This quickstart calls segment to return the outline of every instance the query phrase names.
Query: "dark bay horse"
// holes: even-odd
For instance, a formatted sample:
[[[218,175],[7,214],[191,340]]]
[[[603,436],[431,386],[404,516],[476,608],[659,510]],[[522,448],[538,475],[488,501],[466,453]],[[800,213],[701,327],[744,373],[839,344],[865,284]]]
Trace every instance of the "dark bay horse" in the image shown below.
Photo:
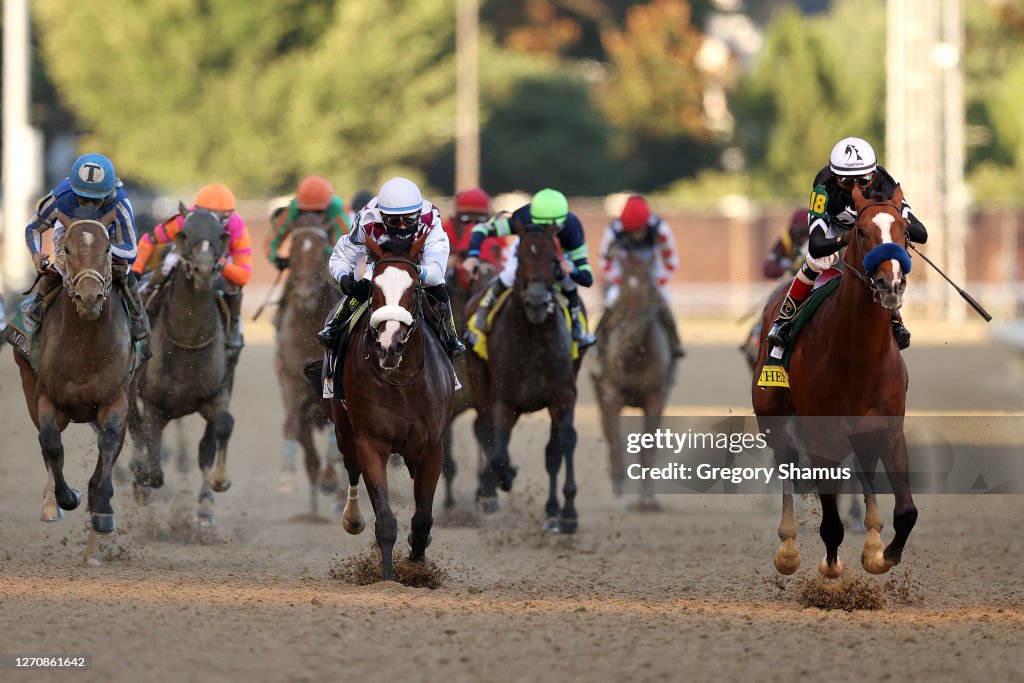
[[[321,481],[321,463],[314,437],[316,430],[327,427],[329,418],[319,391],[310,385],[303,375],[304,366],[322,356],[322,349],[316,336],[334,303],[340,297],[340,289],[328,270],[328,261],[333,245],[321,221],[306,222],[301,218],[290,235],[289,269],[288,282],[278,322],[275,363],[285,411],[285,437],[293,446],[296,441],[302,446],[310,485],[310,512],[315,515],[318,511],[318,485]],[[290,475],[286,463],[282,476],[282,484]],[[334,482],[337,487],[336,475],[332,471]]]
[[[407,240],[389,240],[379,245],[367,236],[367,247],[374,264],[371,308],[354,329],[344,356],[343,377],[347,406],[340,401],[330,401],[332,415],[349,480],[349,495],[342,519],[345,530],[358,535],[366,525],[358,506],[358,482],[362,475],[376,518],[375,536],[382,555],[384,580],[394,580],[393,550],[397,537],[397,520],[390,506],[386,466],[391,453],[400,453],[413,480],[415,507],[409,538],[411,561],[423,562],[431,536],[433,498],[442,467],[442,437],[450,421],[454,389],[452,368],[440,340],[424,328],[423,291],[419,284],[418,260],[425,240],[425,234],[410,245]]]
[[[43,519],[50,522],[61,517],[60,510],[73,510],[80,504],[81,494],[67,485],[63,473],[64,453],[61,434],[70,422],[91,423],[98,433],[98,456],[96,468],[89,481],[88,504],[91,525],[83,561],[99,565],[97,535],[108,534],[116,528],[111,500],[113,493],[112,470],[123,444],[128,421],[129,387],[133,359],[128,318],[119,295],[112,296],[112,261],[107,227],[113,219],[113,211],[94,220],[60,215],[59,220],[66,228],[63,244],[65,257],[64,294],[55,297],[42,325],[38,376],[34,373],[28,359],[14,352],[29,413],[39,432],[39,440],[48,473],[43,505]]]
[[[498,510],[497,488],[510,492],[516,470],[511,463],[508,446],[513,427],[522,414],[546,409],[551,417],[551,430],[545,453],[546,470],[549,476],[549,496],[545,506],[544,530],[574,533],[579,525],[574,503],[577,491],[573,460],[577,437],[574,425],[574,412],[577,393],[575,382],[583,354],[575,361],[572,356],[572,339],[556,297],[555,284],[561,278],[560,253],[555,242],[554,229],[549,226],[524,226],[516,224],[515,229],[519,237],[516,282],[507,301],[494,316],[486,342],[488,358],[486,362],[474,354],[466,353],[473,402],[478,414],[476,434],[486,456],[486,465],[481,473],[477,497],[486,513]],[[560,507],[557,494],[557,478],[564,460],[565,465],[564,504]],[[467,310],[467,316],[473,316],[480,297],[475,297]]]
[[[900,562],[907,539],[918,516],[908,485],[908,453],[903,427],[908,379],[907,369],[891,332],[891,311],[901,306],[911,259],[905,250],[907,223],[901,214],[902,190],[898,187],[891,201],[870,201],[855,186],[853,196],[858,215],[856,224],[845,237],[844,274],[836,292],[824,301],[796,339],[789,370],[789,388],[757,386],[759,372],[755,373],[752,391],[753,406],[761,430],[772,429],[768,439],[778,462],[794,462],[798,450],[785,435],[787,416],[815,417],[819,422],[801,421],[812,466],[836,466],[835,458],[824,462],[820,454],[854,452],[860,464],[860,479],[864,488],[866,539],[862,554],[862,565],[869,573],[882,574]],[[818,484],[823,516],[820,533],[827,551],[818,568],[825,577],[835,578],[845,570],[837,552],[844,536],[835,491]],[[782,542],[774,557],[779,573],[790,575],[799,567],[792,485],[784,481],[783,511],[778,533]],[[880,456],[895,494],[893,541],[883,549],[880,533],[883,525],[874,491],[873,474]],[[847,429],[835,429],[841,420],[830,419],[822,429],[823,418],[886,418],[871,448],[851,447]],[[762,316],[762,330],[767,330],[782,305],[781,295],[770,301]],[[762,336],[758,367],[759,371],[769,350]],[[843,426],[856,421],[845,419]]]
[[[138,375],[137,394],[142,403],[141,417],[133,400],[132,432],[135,448],[132,465],[136,495],[142,503],[148,499],[148,489],[163,486],[163,473],[160,455],[163,430],[169,421],[198,412],[207,423],[199,448],[199,464],[203,477],[199,498],[198,522],[203,525],[214,525],[213,492],[226,491],[231,484],[225,473],[227,447],[234,423],[229,407],[233,377],[226,355],[223,316],[216,287],[229,239],[217,214],[201,209],[189,214],[176,238],[175,247],[180,259],[167,284],[161,309],[153,326],[151,349],[153,355]]]
[[[597,369],[591,374],[601,413],[603,431],[608,442],[613,492],[617,495],[621,493],[626,473],[624,457],[626,446],[618,425],[618,417],[625,406],[642,408],[645,416],[645,433],[654,433],[657,429],[674,379],[675,361],[672,355],[668,335],[658,319],[660,293],[655,282],[654,272],[655,252],[651,250],[626,250],[615,248],[612,257],[621,265],[622,281],[619,297],[602,319],[597,347]],[[652,480],[644,479],[641,486],[640,507],[645,508],[657,507]],[[643,451],[643,467],[653,466],[653,451]]]
[[[465,309],[470,298],[482,290],[484,286],[496,273],[496,269],[491,263],[483,262],[478,265],[475,277],[465,287],[460,284],[456,276],[451,277],[447,283],[451,305],[457,329],[466,330],[467,320]],[[453,440],[451,423],[444,435],[444,462],[442,471],[445,482],[445,507],[450,509],[456,506],[453,490],[457,467],[453,454]],[[452,413],[452,422],[463,412],[473,409],[471,390],[468,384],[469,370],[467,357],[471,354],[460,354],[453,362],[456,373],[461,378],[467,380],[467,385],[455,392]],[[483,461],[483,454],[480,450],[479,457]],[[474,419],[479,420],[479,414]]]

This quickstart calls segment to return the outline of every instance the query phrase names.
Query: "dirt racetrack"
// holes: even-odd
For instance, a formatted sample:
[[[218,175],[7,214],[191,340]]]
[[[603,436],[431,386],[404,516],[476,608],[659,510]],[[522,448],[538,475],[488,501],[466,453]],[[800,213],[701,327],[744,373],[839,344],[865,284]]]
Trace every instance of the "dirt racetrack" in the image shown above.
[[[663,495],[664,512],[637,513],[612,496],[588,377],[581,375],[581,403],[577,416],[580,530],[576,536],[544,536],[539,529],[546,484],[542,461],[547,422],[535,417],[523,421],[512,439],[513,458],[523,467],[514,492],[496,516],[483,518],[473,510],[475,456],[467,418],[457,422],[460,510],[448,525],[438,502],[434,541],[427,553],[449,576],[437,591],[391,584],[354,585],[331,575],[342,559],[367,551],[373,531],[350,537],[323,506],[324,519],[309,517],[304,479],[292,496],[277,493],[281,413],[269,344],[252,344],[244,351],[233,405],[237,422],[230,450],[231,491],[216,496],[217,530],[202,533],[191,524],[200,477],[194,463],[185,477],[167,463],[168,483],[145,509],[134,504],[129,483],[114,482],[118,532],[103,541],[103,567],[80,566],[86,516],[82,507],[53,525],[38,522],[44,468],[8,348],[0,358],[0,654],[89,654],[92,671],[0,671],[0,680],[193,681],[469,681],[566,680],[611,681],[853,680],[1004,681],[1024,677],[1024,533],[1024,496],[918,496],[920,518],[902,563],[887,577],[867,577],[858,565],[862,536],[849,534],[840,552],[853,576],[884,602],[880,611],[804,608],[797,598],[813,582],[823,549],[813,520],[800,529],[804,564],[793,578],[777,577],[772,564],[780,502],[777,496]],[[1002,345],[917,345],[906,353],[911,375],[910,408],[925,411],[1024,411],[1024,365]],[[731,344],[692,345],[671,402],[679,414],[691,406],[749,408],[747,370]],[[95,457],[91,429],[73,425],[65,435],[68,482],[84,491]],[[403,549],[410,516],[410,486],[403,469],[390,469]],[[888,540],[892,497],[882,497]],[[194,449],[199,422],[187,423]]]

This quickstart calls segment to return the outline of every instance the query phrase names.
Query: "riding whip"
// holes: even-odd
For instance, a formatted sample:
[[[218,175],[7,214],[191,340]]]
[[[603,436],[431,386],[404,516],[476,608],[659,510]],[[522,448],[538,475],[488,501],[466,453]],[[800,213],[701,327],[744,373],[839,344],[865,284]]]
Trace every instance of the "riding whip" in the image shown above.
[[[251,319],[253,321],[257,320],[269,302],[272,294],[278,285],[284,273],[284,270],[279,270],[277,276],[276,276],[263,301]]]
[[[925,255],[917,249],[913,243],[908,243],[909,247],[919,255],[949,283],[961,296],[986,322],[990,322],[992,317],[978,302],[965,291],[955,283]]]

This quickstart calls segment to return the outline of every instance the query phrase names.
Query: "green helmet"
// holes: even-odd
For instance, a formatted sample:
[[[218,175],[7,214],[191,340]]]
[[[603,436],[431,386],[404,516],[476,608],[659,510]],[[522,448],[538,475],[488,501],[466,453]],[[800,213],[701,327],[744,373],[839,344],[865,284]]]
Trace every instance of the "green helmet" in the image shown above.
[[[531,220],[537,224],[544,224],[559,223],[565,220],[569,212],[567,198],[560,192],[550,188],[545,188],[536,193],[532,199],[530,207]]]

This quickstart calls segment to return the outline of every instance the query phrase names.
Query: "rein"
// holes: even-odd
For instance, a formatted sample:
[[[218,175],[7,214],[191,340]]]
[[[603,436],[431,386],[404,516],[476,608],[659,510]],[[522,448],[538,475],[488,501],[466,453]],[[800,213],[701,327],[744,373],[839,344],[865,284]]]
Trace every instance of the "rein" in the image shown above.
[[[842,250],[842,256],[841,261],[845,270],[849,270],[871,291],[872,297],[872,302],[881,305],[881,293],[874,285],[869,276],[847,260],[848,247]],[[888,207],[899,211],[899,207],[891,202],[885,201],[871,201],[861,206],[858,212],[858,219],[864,209],[877,206]],[[908,234],[906,230],[903,235],[904,239],[904,245],[909,244]],[[856,230],[856,224],[849,231]]]

